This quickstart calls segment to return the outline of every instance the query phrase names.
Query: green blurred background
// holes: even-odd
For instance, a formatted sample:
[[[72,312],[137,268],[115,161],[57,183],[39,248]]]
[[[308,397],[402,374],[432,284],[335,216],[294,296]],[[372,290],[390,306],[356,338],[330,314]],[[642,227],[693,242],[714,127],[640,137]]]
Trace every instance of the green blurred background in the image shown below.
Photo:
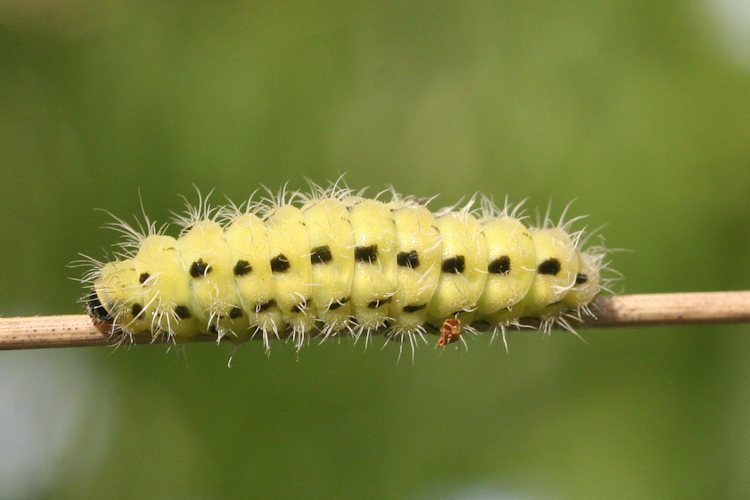
[[[77,271],[65,267],[81,252],[100,257],[117,239],[98,207],[126,217],[139,212],[139,192],[148,215],[165,222],[195,185],[242,202],[258,186],[302,188],[305,176],[322,183],[346,171],[348,184],[377,191],[387,184],[422,197],[440,193],[435,208],[477,191],[543,208],[551,198],[557,214],[574,197],[573,215],[590,214],[589,226],[604,224],[608,246],[630,251],[613,254],[613,266],[626,277],[619,288],[630,293],[750,289],[750,200],[750,13],[744,2],[550,2],[205,2],[93,0],[4,0],[0,5],[0,227],[3,262],[0,315],[82,313]],[[161,345],[119,349],[96,348],[0,353],[0,497],[65,498],[210,498],[244,496],[262,498],[712,498],[744,496],[750,484],[750,326],[736,325],[582,331],[589,346],[570,334],[510,333],[510,354],[483,337],[470,340],[468,349],[420,347],[413,365],[392,347],[367,349],[347,341],[310,345],[297,357],[290,346],[275,345],[269,360],[258,343],[241,347],[227,369],[231,349],[207,344],[168,351]]]

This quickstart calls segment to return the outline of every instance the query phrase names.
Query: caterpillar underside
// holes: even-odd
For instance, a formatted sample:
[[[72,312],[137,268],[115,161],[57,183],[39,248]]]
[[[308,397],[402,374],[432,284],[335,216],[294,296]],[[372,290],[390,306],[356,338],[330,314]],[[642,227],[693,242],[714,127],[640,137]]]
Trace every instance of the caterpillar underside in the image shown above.
[[[603,247],[581,248],[582,231],[569,233],[570,222],[553,224],[547,216],[538,228],[525,226],[515,209],[499,209],[487,200],[432,212],[419,199],[392,194],[390,202],[371,199],[337,186],[326,189],[314,187],[311,194],[282,195],[262,202],[211,209],[204,200],[177,221],[183,227],[178,239],[164,234],[149,223],[140,231],[118,219],[117,226],[128,237],[117,260],[97,264],[86,280],[94,284],[86,305],[100,328],[129,335],[147,332],[177,340],[208,334],[240,341],[260,336],[268,347],[272,338],[291,338],[298,348],[314,334],[323,336],[346,335],[356,337],[382,331],[390,338],[411,341],[453,319],[465,325],[481,324],[496,332],[524,318],[539,318],[543,328],[591,313],[587,307],[602,287]]]

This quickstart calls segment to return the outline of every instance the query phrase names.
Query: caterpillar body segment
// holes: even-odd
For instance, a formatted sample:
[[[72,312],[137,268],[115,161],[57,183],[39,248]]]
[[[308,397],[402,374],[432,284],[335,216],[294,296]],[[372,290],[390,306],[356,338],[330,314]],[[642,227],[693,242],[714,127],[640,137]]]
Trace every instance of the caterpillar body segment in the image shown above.
[[[311,282],[318,285],[311,286],[311,296],[316,317],[324,327],[323,332],[325,336],[331,335],[349,326],[352,313],[351,289],[354,270],[354,241],[349,211],[346,204],[338,198],[329,198],[307,202],[302,209],[308,236],[309,254],[311,265]]]
[[[528,317],[545,317],[549,307],[553,307],[562,301],[567,292],[571,290],[575,283],[576,276],[578,272],[578,255],[574,243],[568,234],[560,228],[551,228],[547,229],[532,229],[531,234],[534,245],[536,258],[536,273],[530,289],[520,303],[523,310],[521,314]]]
[[[426,207],[415,204],[404,204],[393,209],[392,214],[396,227],[397,248],[396,263],[397,282],[392,299],[389,305],[389,316],[393,318],[392,327],[395,333],[419,331],[427,321],[428,308],[440,276],[442,239],[434,216]]]
[[[268,232],[265,224],[257,215],[250,213],[233,213],[229,222],[225,225],[224,238],[230,250],[232,268],[233,284],[239,298],[240,313],[235,319],[236,330],[232,331],[239,340],[244,340],[256,331],[264,332],[264,339],[267,343],[269,333],[277,334],[283,323],[279,309],[271,306],[275,303],[275,298],[269,257],[271,253]]]
[[[535,278],[534,270],[536,266],[536,254],[533,240],[529,231],[518,219],[511,217],[501,217],[485,220],[482,230],[486,238],[488,250],[487,261],[487,276],[483,292],[477,304],[477,314],[491,318],[496,314],[502,314],[523,299],[528,292]],[[492,322],[503,321],[499,318]]]
[[[240,306],[241,302],[233,281],[231,251],[220,224],[211,220],[202,220],[194,223],[177,241],[179,259],[185,266],[188,262],[187,273],[190,278],[189,285],[196,307],[194,312],[200,324],[207,324],[209,332],[222,336],[230,332],[239,330],[243,322],[237,320],[243,316]],[[231,286],[225,285],[231,282]]]
[[[351,204],[349,209],[354,245],[354,272],[352,282],[350,299],[352,303],[354,316],[361,332],[371,332],[385,326],[386,322],[389,318],[387,305],[395,292],[397,283],[396,271],[397,261],[397,229],[389,208],[381,201],[369,199],[361,199]]]
[[[184,229],[178,238],[165,236],[148,223],[148,234],[141,234],[134,249],[111,263],[97,263],[90,279],[92,290],[87,299],[91,315],[101,328],[130,335],[148,332],[178,341],[207,333],[239,342],[259,335],[270,349],[270,339],[290,337],[299,349],[314,333],[327,337],[344,334],[357,338],[381,330],[391,338],[412,342],[429,330],[444,330],[447,320],[457,320],[465,331],[473,331],[472,323],[488,324],[497,331],[526,317],[540,319],[545,328],[556,322],[569,328],[566,317],[577,318],[590,313],[588,305],[603,287],[601,274],[605,252],[601,247],[580,248],[581,232],[569,234],[569,224],[544,222],[540,227],[528,227],[511,209],[500,210],[484,199],[480,209],[472,209],[473,201],[461,208],[449,208],[433,213],[420,201],[395,194],[390,202],[372,199],[336,186],[326,190],[313,186],[313,194],[278,198],[261,203],[210,210],[202,198],[198,207],[179,219]],[[129,225],[121,230],[129,235],[135,232]],[[450,341],[462,338],[455,332]]]
[[[311,330],[314,324],[314,318],[307,309],[311,304],[311,265],[308,238],[302,210],[294,206],[289,204],[276,207],[270,211],[265,220],[268,231],[274,302],[270,307],[280,311],[281,323],[274,325],[275,332],[283,332],[285,324],[290,327],[292,337],[299,346],[304,341],[305,333]]]
[[[470,214],[467,209],[456,212],[449,212],[437,217],[437,225],[442,241],[442,257],[440,277],[429,307],[428,320],[431,324],[440,325],[445,318],[474,310],[483,291],[487,273],[487,248],[486,239],[477,218]]]
[[[131,315],[138,309],[147,318],[151,318],[150,325],[151,331],[170,331],[177,339],[181,336],[188,338],[198,335],[202,327],[207,329],[206,314],[199,309],[196,297],[192,289],[192,281],[188,269],[183,264],[178,247],[178,239],[164,235],[155,235],[144,239],[138,251],[132,260],[138,280],[129,284],[129,290],[140,288],[135,295],[143,294],[143,300],[139,301],[124,294],[116,298],[131,303]],[[128,332],[131,327],[123,325],[123,331]]]

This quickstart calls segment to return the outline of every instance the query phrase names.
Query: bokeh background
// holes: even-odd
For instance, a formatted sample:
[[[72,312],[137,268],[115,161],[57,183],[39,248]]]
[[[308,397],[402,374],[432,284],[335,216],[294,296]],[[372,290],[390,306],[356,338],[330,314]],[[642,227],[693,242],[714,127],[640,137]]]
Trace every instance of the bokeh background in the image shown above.
[[[617,288],[630,293],[746,289],[750,283],[750,7],[744,1],[525,2],[207,2],[92,0],[4,0],[0,5],[0,284],[0,315],[82,313],[77,271],[65,266],[81,252],[100,257],[118,236],[100,228],[108,219],[97,207],[127,218],[140,212],[139,193],[148,215],[164,222],[195,186],[241,202],[259,186],[303,188],[305,176],[322,183],[346,172],[348,184],[376,192],[389,183],[400,191],[427,197],[440,193],[435,208],[477,191],[543,208],[551,199],[556,214],[574,197],[573,215],[589,214],[588,226],[602,225],[610,247],[629,250],[612,254],[613,266],[626,277]],[[582,330],[586,344],[571,334],[510,333],[510,354],[483,336],[439,353],[431,343],[397,363],[397,348],[333,342],[306,347],[297,357],[290,346],[275,345],[269,360],[257,342],[240,348],[228,369],[231,349],[208,344],[168,350],[162,345],[120,349],[94,348],[0,353],[0,497],[57,498],[570,498],[736,498],[750,490],[750,326],[715,326]]]

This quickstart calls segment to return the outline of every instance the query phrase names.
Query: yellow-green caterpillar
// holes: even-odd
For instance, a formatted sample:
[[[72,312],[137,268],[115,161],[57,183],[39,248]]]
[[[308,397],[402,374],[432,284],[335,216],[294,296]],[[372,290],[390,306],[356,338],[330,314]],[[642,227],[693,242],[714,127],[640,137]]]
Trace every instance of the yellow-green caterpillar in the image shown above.
[[[602,288],[603,246],[582,247],[583,231],[570,233],[571,222],[552,223],[547,216],[538,228],[525,226],[518,206],[499,209],[486,198],[432,213],[421,200],[386,191],[390,199],[382,202],[336,184],[325,189],[311,184],[311,193],[280,194],[255,203],[211,208],[204,199],[176,220],[182,229],[178,239],[167,235],[147,220],[144,229],[136,229],[118,218],[115,226],[128,237],[117,260],[106,263],[97,262],[85,280],[93,287],[86,300],[90,315],[101,328],[130,335],[146,332],[178,340],[209,334],[241,341],[260,335],[268,350],[271,338],[291,338],[299,349],[313,333],[326,337],[345,334],[358,338],[380,330],[393,339],[413,341],[451,319],[450,342],[457,337],[457,325],[486,324],[496,333],[526,317],[540,319],[545,330],[557,323],[570,328],[567,319],[591,314],[588,305]]]

